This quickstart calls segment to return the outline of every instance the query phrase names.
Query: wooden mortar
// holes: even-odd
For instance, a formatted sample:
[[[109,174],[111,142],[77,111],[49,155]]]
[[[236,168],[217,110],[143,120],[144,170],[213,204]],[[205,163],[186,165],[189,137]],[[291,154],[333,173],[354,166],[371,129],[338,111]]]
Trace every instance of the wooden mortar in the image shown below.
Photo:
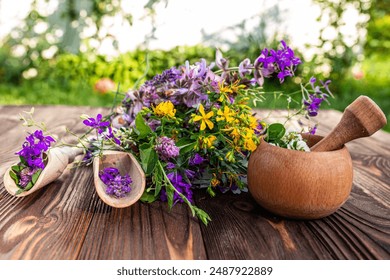
[[[320,152],[307,152],[291,150],[274,146],[262,140],[255,152],[250,156],[248,167],[248,187],[251,194],[259,205],[276,214],[286,217],[302,219],[314,219],[324,217],[333,213],[346,201],[352,188],[353,172],[351,157],[345,145],[340,150]],[[311,135],[302,135],[308,142],[309,147],[320,141],[324,137]]]
[[[248,164],[248,188],[255,200],[263,207],[276,214],[286,217],[304,219],[314,219],[324,217],[333,213],[346,201],[352,188],[353,174],[352,161],[349,153],[344,144],[358,138],[370,136],[385,125],[387,121],[384,114],[376,103],[366,96],[360,96],[346,108],[340,121],[334,129],[325,137],[309,135],[304,135],[312,152],[306,152],[291,150],[270,145],[262,139],[257,149],[251,154]]]

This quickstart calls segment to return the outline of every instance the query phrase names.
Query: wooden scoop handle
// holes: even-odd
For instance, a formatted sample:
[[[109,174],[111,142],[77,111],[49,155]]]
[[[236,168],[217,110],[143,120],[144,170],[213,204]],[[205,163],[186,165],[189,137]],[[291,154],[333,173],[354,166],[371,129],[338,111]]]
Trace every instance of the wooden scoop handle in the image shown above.
[[[340,149],[345,143],[358,138],[366,137],[371,135],[383,127],[387,122],[385,115],[376,103],[367,96],[360,96],[346,108],[340,121],[334,129],[325,137],[319,142],[311,148],[311,151],[319,152],[324,151],[330,151]]]
[[[59,148],[61,152],[62,153],[67,156],[68,160],[68,164],[69,163],[73,162],[76,156],[82,153],[83,153],[83,149],[80,147],[74,147],[64,146]]]

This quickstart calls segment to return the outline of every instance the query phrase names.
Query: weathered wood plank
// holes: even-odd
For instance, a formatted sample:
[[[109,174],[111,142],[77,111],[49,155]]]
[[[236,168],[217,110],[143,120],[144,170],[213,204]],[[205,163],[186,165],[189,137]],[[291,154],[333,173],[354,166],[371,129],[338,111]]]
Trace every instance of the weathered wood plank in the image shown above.
[[[103,203],[99,203],[96,210],[83,246],[79,256],[80,259],[206,259],[206,254],[198,222],[192,218],[185,205],[175,205],[171,211],[168,211],[166,203],[158,202],[151,204],[145,204],[138,202],[129,208],[119,209],[115,209],[108,206]]]

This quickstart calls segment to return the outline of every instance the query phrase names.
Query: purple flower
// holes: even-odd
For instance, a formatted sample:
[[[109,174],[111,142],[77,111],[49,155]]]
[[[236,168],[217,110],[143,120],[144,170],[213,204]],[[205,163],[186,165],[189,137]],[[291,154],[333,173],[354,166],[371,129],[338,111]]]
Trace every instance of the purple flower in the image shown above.
[[[248,58],[244,59],[239,65],[239,74],[242,78],[246,75],[251,73],[253,66]]]
[[[50,136],[44,136],[42,130],[37,130],[33,133],[26,137],[26,141],[22,144],[22,149],[15,154],[20,155],[26,162],[28,167],[30,167],[34,169],[37,168],[43,169],[45,166],[43,159],[43,154],[48,150],[51,145],[51,143],[56,141]]]
[[[115,196],[116,198],[120,198],[126,196],[126,194],[130,192],[131,191],[131,187],[130,186],[132,182],[132,181],[131,177],[127,174],[123,176],[121,176],[119,170],[116,168],[112,167],[108,167],[103,170],[99,172],[99,177],[106,186],[106,192],[107,194]]]
[[[216,55],[216,59],[215,64],[216,62],[217,67],[224,71],[227,71],[229,63],[229,61],[223,57],[222,52],[218,49],[217,48]]]
[[[176,190],[182,194],[192,203],[193,203],[193,193],[191,188],[191,184],[187,183],[188,182],[183,181],[183,177],[179,174],[175,172],[174,172],[167,174],[167,178],[169,179]],[[174,203],[180,202],[184,202],[184,201],[176,191],[175,191],[173,195],[173,199]],[[167,197],[166,192],[165,190],[162,190],[160,195],[160,199],[163,201],[167,201]]]
[[[110,122],[108,121],[102,121],[102,115],[100,114],[98,114],[96,118],[96,119],[91,117],[83,121],[84,125],[94,128],[98,131],[99,135],[100,134],[103,132],[103,128],[110,126]]]
[[[284,82],[284,78],[289,76],[293,76],[297,65],[302,64],[300,58],[296,57],[293,50],[282,40],[281,43],[283,48],[279,50],[272,50],[264,49],[261,54],[257,59],[254,65],[255,69],[254,75],[257,82],[258,82],[261,87],[263,83],[263,77],[268,77],[275,72],[278,72],[277,76],[281,83]]]
[[[192,179],[196,176],[196,172],[188,169],[187,168],[184,172],[188,179]]]
[[[159,120],[154,119],[150,119],[148,122],[148,126],[154,131],[161,125],[161,121]]]
[[[304,100],[304,102],[303,102],[306,107],[305,109],[307,110],[309,116],[313,117],[317,115],[320,105],[324,99],[323,98],[319,98],[316,96],[311,94],[309,97],[310,100]]]
[[[197,153],[196,152],[194,156],[190,158],[189,163],[190,166],[201,165],[205,160],[202,156]]]
[[[167,161],[171,158],[176,158],[179,154],[179,150],[180,150],[175,144],[174,140],[168,137],[164,136],[157,138],[157,145],[156,143],[155,148],[161,160]]]
[[[315,135],[317,130],[317,125],[314,126],[314,127],[310,129],[309,133],[312,135]]]
[[[167,169],[174,169],[176,166],[174,163],[168,162],[166,166]]]
[[[38,170],[37,168],[27,167],[23,169],[22,169],[19,174],[20,177],[19,184],[20,187],[24,188],[32,181],[32,177]]]
[[[103,136],[108,140],[111,140],[115,142],[118,145],[122,144],[121,143],[121,141],[117,138],[115,136],[111,127],[110,125],[108,128],[108,133]]]

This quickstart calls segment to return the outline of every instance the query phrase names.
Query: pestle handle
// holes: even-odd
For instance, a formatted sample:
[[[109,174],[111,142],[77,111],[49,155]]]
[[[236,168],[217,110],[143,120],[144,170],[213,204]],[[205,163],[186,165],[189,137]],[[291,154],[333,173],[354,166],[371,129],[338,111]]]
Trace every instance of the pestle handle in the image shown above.
[[[319,142],[311,148],[311,151],[317,152],[326,151],[330,151],[340,149],[345,143],[358,138],[366,137],[371,135],[383,127],[387,122],[385,115],[376,103],[368,97],[361,95],[345,109],[340,121],[334,129],[325,137]]]

